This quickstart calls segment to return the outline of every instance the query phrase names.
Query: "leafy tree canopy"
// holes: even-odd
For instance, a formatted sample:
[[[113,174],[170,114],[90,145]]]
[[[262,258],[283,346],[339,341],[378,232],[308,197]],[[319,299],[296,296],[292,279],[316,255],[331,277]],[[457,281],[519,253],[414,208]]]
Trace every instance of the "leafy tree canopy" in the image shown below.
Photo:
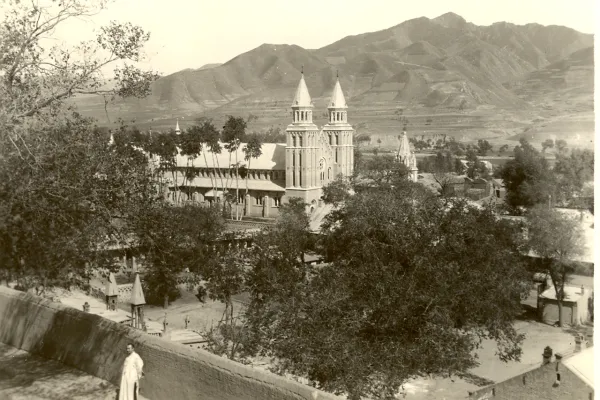
[[[405,180],[404,184],[385,191],[368,190],[356,193],[328,216],[321,240],[330,257],[330,263],[316,268],[298,263],[283,263],[277,258],[264,259],[260,284],[251,285],[254,295],[247,315],[265,354],[276,357],[278,370],[305,376],[325,390],[348,394],[352,400],[367,396],[391,399],[403,382],[416,376],[464,373],[477,364],[474,352],[485,337],[497,341],[501,360],[519,359],[522,338],[513,327],[513,319],[521,312],[520,299],[529,292],[520,259],[521,244],[512,227],[496,219],[490,210],[471,207],[464,201],[438,199],[416,189],[418,185]],[[281,238],[293,237],[282,225]],[[275,242],[274,249],[284,249]]]
[[[527,212],[527,228],[528,246],[535,256],[540,257],[543,265],[552,280],[559,304],[559,325],[563,326],[561,302],[564,298],[564,288],[570,274],[575,270],[574,266],[579,256],[583,254],[584,248],[582,227],[577,217],[567,215],[555,209],[551,209],[543,205],[537,205]]]
[[[514,152],[514,159],[509,160],[499,171],[499,175],[503,181],[507,192],[506,201],[509,207],[516,211],[520,207],[530,207],[536,204],[543,203],[547,203],[550,196],[554,195],[554,190],[555,186],[554,177],[546,159],[530,144],[524,139],[520,139],[520,145],[515,147]]]

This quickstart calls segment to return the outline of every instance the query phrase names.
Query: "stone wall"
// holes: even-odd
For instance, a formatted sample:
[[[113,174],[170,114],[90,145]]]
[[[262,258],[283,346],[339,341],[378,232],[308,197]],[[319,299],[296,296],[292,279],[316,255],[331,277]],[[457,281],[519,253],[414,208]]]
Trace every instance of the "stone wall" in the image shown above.
[[[87,373],[109,381],[116,385],[119,383],[122,363],[125,357],[125,346],[131,342],[145,362],[145,376],[141,383],[141,395],[152,400],[169,399],[214,399],[231,400],[241,399],[282,400],[291,399],[322,400],[339,398],[275,375],[230,361],[198,349],[192,349],[148,335],[143,332],[113,322],[96,315],[90,314],[35,296],[0,286],[0,342],[77,368]]]

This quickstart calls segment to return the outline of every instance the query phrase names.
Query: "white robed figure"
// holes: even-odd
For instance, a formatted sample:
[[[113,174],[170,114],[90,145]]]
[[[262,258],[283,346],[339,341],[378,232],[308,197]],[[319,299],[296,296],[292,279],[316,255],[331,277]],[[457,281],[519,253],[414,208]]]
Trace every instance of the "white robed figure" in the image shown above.
[[[119,393],[119,400],[137,400],[139,397],[139,381],[142,376],[143,361],[139,355],[135,352],[132,344],[127,344],[127,351],[129,354],[125,360],[123,366],[122,376]]]

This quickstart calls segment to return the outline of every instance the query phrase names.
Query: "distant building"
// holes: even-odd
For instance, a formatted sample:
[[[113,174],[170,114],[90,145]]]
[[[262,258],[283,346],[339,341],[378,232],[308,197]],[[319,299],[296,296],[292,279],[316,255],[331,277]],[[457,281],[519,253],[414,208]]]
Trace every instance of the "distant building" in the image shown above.
[[[353,172],[353,127],[348,123],[347,106],[338,78],[334,86],[331,98],[328,104],[328,123],[319,129],[313,122],[313,105],[302,73],[292,105],[292,121],[286,131],[286,143],[277,144],[265,143],[262,147],[262,156],[246,161],[242,150],[244,143],[231,155],[225,150],[220,154],[214,154],[205,148],[197,158],[193,159],[178,154],[176,164],[180,172],[176,182],[171,181],[168,185],[171,199],[178,201],[188,201],[212,203],[221,201],[224,195],[223,190],[233,193],[239,188],[239,204],[245,204],[245,215],[261,217],[277,217],[279,206],[292,197],[302,198],[313,210],[317,207],[322,194],[322,188],[339,175],[350,177]],[[235,169],[229,166],[236,161],[248,168],[248,180],[236,175]],[[197,175],[190,179],[184,174],[191,164]]]
[[[493,165],[490,161],[484,160],[479,160],[479,162],[483,164],[490,173],[492,173],[493,169]],[[464,159],[461,159],[460,161],[464,167],[465,169],[469,167],[469,161]]]
[[[582,325],[590,320],[590,315],[588,306],[589,300],[593,295],[593,290],[570,285],[565,285],[564,290],[564,297],[562,301],[563,318],[562,319],[564,323],[574,326],[578,325]],[[547,285],[546,289],[538,295],[538,310],[540,318],[544,323],[553,324],[559,321],[559,311],[558,302],[555,289],[552,285]]]
[[[537,400],[541,399],[548,400],[594,400],[594,360],[593,347],[581,350],[584,340],[580,337],[576,337],[575,352],[570,355],[557,353],[554,363],[551,359],[552,357],[551,348],[549,353],[544,353],[541,365],[512,378],[506,380],[470,393],[468,398],[472,400]]]

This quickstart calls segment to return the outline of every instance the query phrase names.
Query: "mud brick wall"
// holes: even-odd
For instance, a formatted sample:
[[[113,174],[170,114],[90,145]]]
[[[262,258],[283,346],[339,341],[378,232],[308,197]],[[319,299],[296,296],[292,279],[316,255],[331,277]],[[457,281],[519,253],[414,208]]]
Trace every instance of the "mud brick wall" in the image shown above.
[[[127,343],[133,343],[145,363],[145,376],[140,385],[142,395],[152,400],[195,399],[218,400],[254,399],[271,400],[303,399],[310,400],[332,400],[340,398],[263,371],[256,370],[198,349],[193,349],[152,336],[138,330],[35,296],[0,286],[0,342],[65,364],[118,385]]]

